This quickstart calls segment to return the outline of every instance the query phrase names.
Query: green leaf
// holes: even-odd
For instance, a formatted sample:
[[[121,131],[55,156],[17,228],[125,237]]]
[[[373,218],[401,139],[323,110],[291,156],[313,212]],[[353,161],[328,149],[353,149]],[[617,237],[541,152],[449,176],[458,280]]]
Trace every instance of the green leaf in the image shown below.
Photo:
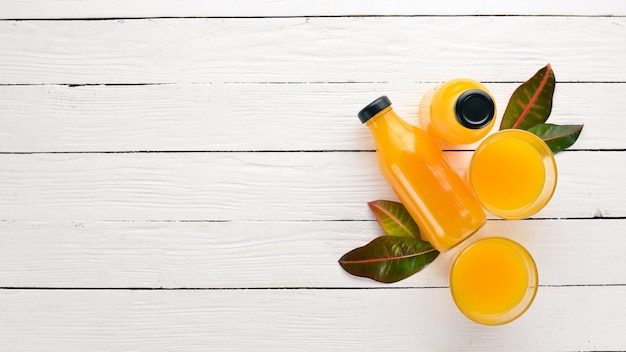
[[[551,113],[553,96],[555,87],[555,76],[550,64],[540,70],[530,79],[518,87],[514,92],[509,101],[501,122],[500,130],[507,129],[526,129],[546,121]]]
[[[582,131],[583,125],[566,125],[544,124],[539,124],[528,129],[528,131],[542,138],[550,148],[554,154],[573,145]]]
[[[343,269],[351,274],[362,277],[366,277],[384,283],[390,283],[399,281],[408,277],[421,270],[429,264],[438,256],[439,252],[432,247],[429,243],[410,237],[386,236],[382,236],[375,239],[365,246],[353,250],[347,253],[339,259],[339,263]]]
[[[396,236],[412,237],[420,239],[420,232],[418,226],[401,203],[384,200],[377,200],[369,203],[368,204],[383,231],[389,235]]]

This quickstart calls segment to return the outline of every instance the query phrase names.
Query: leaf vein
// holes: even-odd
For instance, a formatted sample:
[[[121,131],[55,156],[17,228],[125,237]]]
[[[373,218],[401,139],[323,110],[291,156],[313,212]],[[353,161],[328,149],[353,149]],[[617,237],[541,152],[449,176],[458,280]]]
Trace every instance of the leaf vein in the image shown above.
[[[524,109],[521,114],[517,121],[513,124],[512,128],[517,128],[521,123],[530,110],[532,106],[536,101],[539,97],[540,94],[545,87],[548,82],[548,78],[551,71],[550,65],[548,63],[547,69],[540,83],[528,104]]]
[[[386,261],[406,259],[423,255],[433,252],[436,249],[431,249],[415,253],[398,256],[393,257],[389,256],[389,257],[376,258],[356,260],[344,260],[340,262],[346,264],[354,264],[373,263]]]
[[[371,204],[382,212],[399,225],[409,236],[413,236],[413,235],[409,229],[395,216],[389,211],[386,209],[373,202]]]

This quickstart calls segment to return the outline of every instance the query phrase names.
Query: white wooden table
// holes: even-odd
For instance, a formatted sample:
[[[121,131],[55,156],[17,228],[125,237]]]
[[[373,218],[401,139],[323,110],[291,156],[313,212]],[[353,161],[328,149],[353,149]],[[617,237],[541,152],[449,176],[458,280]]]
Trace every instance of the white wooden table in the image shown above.
[[[415,351],[626,350],[626,256],[626,2],[612,0],[556,2],[438,1],[423,5],[413,1],[189,1],[3,0],[0,4],[0,351],[195,351],[258,350]],[[377,169],[372,138],[355,116],[359,109],[381,94],[389,95],[397,112],[414,123],[420,97],[432,85],[458,76],[484,81],[495,94],[501,117],[511,92],[549,61],[556,72],[557,85],[551,123],[586,125],[577,144],[557,156],[560,181],[552,203],[531,219],[516,222],[491,219],[474,238],[497,235],[515,239],[529,249],[538,264],[541,286],[532,308],[516,322],[496,328],[472,324],[455,307],[449,293],[447,273],[454,251],[443,254],[427,269],[399,283],[387,285],[347,275],[336,262],[342,254],[382,234],[365,203],[378,199],[396,199]],[[455,167],[462,171],[474,146],[447,146]]]

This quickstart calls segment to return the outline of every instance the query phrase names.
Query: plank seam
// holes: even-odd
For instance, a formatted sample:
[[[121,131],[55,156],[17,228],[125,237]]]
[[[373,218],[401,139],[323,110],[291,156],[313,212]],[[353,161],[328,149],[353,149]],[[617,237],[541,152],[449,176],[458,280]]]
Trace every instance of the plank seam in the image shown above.
[[[35,155],[58,154],[183,154],[238,153],[373,153],[377,150],[367,149],[322,149],[318,150],[131,150],[109,151],[0,151],[0,155]],[[625,152],[626,148],[587,148],[585,149],[568,149],[560,152]],[[443,152],[472,152],[472,149],[461,149],[453,150],[444,148]]]
[[[372,287],[325,287],[305,286],[283,287],[50,287],[44,286],[40,287],[34,286],[1,286],[0,290],[16,290],[33,291],[37,290],[44,291],[142,291],[241,291],[245,290],[254,291],[280,291],[319,290],[411,290],[434,289],[448,289],[450,286],[392,286],[388,287],[384,286]],[[564,288],[587,287],[626,287],[626,283],[615,283],[611,284],[547,284],[539,285],[540,288]]]
[[[223,82],[211,81],[193,81],[191,82],[144,82],[140,83],[126,82],[100,83],[67,83],[63,82],[49,83],[0,83],[0,87],[24,87],[57,86],[63,86],[71,88],[90,87],[123,87],[128,86],[132,87],[139,86],[194,85],[207,85],[217,83],[228,85],[328,85],[355,85],[364,84],[368,85],[375,84],[435,84],[442,83],[442,81],[340,81],[227,81]],[[591,80],[587,81],[579,80],[566,80],[562,81],[556,81],[556,83],[563,84],[626,84],[626,81],[611,81]],[[486,84],[521,84],[525,81],[480,81]]]
[[[148,20],[171,19],[279,19],[320,18],[454,18],[463,17],[467,18],[484,17],[544,17],[567,18],[625,18],[626,15],[579,15],[539,14],[500,14],[497,13],[493,14],[415,14],[411,15],[405,14],[362,14],[326,15],[285,15],[263,16],[150,16],[142,17],[138,16],[120,17],[74,17],[27,18],[12,17],[0,18],[0,21],[109,21],[132,20]]]
[[[8,219],[0,219],[0,223],[235,223],[233,222],[242,223],[322,223],[345,222],[376,222],[376,219],[302,219],[288,220],[265,220],[251,219],[247,220],[217,219],[166,219],[118,220],[96,219],[82,220],[78,219],[72,220],[30,220]],[[601,220],[626,220],[626,216],[612,216],[596,215],[592,217],[556,217],[534,218],[527,218],[518,221],[570,221],[574,220],[578,221]],[[498,218],[493,218],[486,221],[510,221],[510,220]]]

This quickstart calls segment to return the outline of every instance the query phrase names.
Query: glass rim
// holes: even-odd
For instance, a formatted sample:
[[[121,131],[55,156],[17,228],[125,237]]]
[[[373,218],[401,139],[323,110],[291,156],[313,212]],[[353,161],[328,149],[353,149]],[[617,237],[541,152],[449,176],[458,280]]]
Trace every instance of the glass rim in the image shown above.
[[[539,282],[539,277],[537,267],[533,257],[527,249],[519,243],[506,237],[494,236],[496,237],[487,237],[479,239],[469,244],[456,255],[450,267],[449,279],[451,295],[455,304],[461,313],[469,319],[477,323],[490,326],[503,325],[511,322],[515,320],[525,313],[531,306],[537,294]],[[488,241],[502,241],[513,247],[516,252],[520,254],[528,271],[528,286],[524,295],[516,305],[506,311],[495,314],[488,314],[472,312],[472,313],[467,312],[458,302],[455,292],[452,278],[456,267],[460,258],[469,250],[483,242]]]
[[[481,205],[492,214],[502,218],[515,220],[529,217],[535,214],[544,208],[550,201],[556,190],[558,178],[558,171],[554,155],[549,147],[541,138],[530,132],[519,129],[508,129],[495,132],[484,139],[477,147],[472,156],[467,174],[469,187]],[[502,209],[494,206],[483,200],[473,185],[472,168],[476,160],[480,155],[481,151],[488,147],[495,140],[509,137],[524,141],[538,152],[542,160],[545,172],[545,178],[542,190],[536,198],[531,203],[516,209]]]

